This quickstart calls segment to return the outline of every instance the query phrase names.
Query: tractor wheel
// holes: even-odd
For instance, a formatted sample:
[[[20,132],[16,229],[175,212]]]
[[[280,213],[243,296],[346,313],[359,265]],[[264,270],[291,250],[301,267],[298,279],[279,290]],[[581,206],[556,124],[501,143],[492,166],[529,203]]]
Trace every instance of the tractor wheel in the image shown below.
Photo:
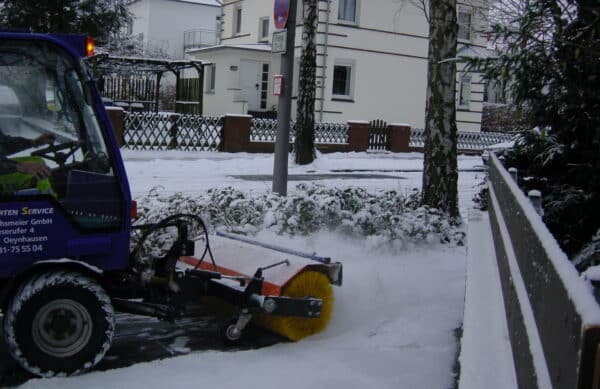
[[[100,285],[92,279],[82,274],[70,271],[56,271],[35,276],[24,283],[15,295],[9,305],[4,320],[4,331],[5,339],[12,357],[26,370],[38,376],[47,377],[59,375],[72,375],[91,368],[102,359],[111,344],[114,328],[114,312],[109,298]]]

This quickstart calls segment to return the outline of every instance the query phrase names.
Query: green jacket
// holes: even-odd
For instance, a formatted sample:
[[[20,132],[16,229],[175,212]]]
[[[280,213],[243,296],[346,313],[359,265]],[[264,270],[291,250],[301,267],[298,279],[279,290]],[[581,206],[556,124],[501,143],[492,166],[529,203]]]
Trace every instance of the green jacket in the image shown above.
[[[0,128],[0,174],[14,173],[16,171],[16,167],[17,163],[8,159],[7,156],[29,148],[33,146],[33,140],[21,137],[14,137],[5,135]]]

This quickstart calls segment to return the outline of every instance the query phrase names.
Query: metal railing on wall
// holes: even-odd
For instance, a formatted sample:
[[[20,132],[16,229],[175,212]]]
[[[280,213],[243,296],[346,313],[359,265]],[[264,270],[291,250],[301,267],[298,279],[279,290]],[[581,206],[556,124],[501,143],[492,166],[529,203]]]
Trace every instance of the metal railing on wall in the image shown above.
[[[315,142],[327,144],[340,144],[347,143],[348,139],[348,125],[345,123],[322,122],[324,123],[315,123]],[[250,136],[250,141],[261,142],[274,142],[276,138],[277,120],[271,119],[261,119],[253,118]],[[290,142],[293,142],[295,138],[296,122],[292,120],[290,127]]]
[[[502,133],[476,132],[459,131],[457,134],[457,149],[460,151],[481,151],[490,146],[510,141],[514,138],[514,135]],[[409,146],[415,148],[422,148],[425,144],[425,129],[413,128],[411,130]]]
[[[196,151],[218,151],[222,135],[223,117],[212,117],[199,115],[141,112],[125,112],[124,127],[124,141],[126,147],[138,150],[155,150],[172,149]],[[459,152],[479,152],[492,145],[509,141],[514,137],[509,134],[493,133],[458,132],[457,137]],[[321,144],[345,144],[349,142],[349,123],[315,123],[315,142]],[[254,142],[275,142],[277,126],[277,120],[253,118],[251,124],[249,141]],[[425,139],[424,129],[411,128],[409,146],[417,150],[424,147]],[[295,137],[296,123],[292,120],[290,131],[290,142],[294,141]]]

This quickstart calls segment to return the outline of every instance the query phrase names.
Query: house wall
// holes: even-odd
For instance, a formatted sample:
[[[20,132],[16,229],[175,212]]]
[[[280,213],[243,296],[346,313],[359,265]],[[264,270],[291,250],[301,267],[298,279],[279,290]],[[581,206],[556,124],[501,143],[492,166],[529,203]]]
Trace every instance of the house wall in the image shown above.
[[[194,56],[204,61],[216,64],[217,69],[215,83],[215,92],[206,91],[208,83],[207,80],[210,74],[206,74],[205,80],[204,111],[205,115],[222,115],[226,113],[241,114],[246,114],[248,110],[244,97],[240,92],[240,79],[241,62],[247,60],[268,63],[272,74],[279,74],[280,56],[275,54],[239,49],[235,50],[231,49],[220,50],[208,50],[196,53]],[[268,98],[267,107],[270,109],[277,105],[277,99],[272,92],[272,76],[269,80],[268,91]]]
[[[382,119],[390,123],[407,123],[417,127],[423,122],[426,78],[426,60],[398,56],[393,54],[383,55],[378,55],[374,62],[372,54],[366,51],[329,48],[329,62],[325,75],[325,89],[322,114],[321,113],[321,101],[316,102],[316,118],[321,120],[334,122],[352,120],[367,120]],[[350,101],[334,97],[332,93],[332,84],[335,61],[347,61],[353,61],[354,81],[354,92]],[[316,96],[320,96],[319,89]]]
[[[410,1],[378,1],[375,7],[373,1],[358,0],[357,23],[338,20],[338,0],[327,1],[321,0],[319,4],[319,23],[317,41],[317,87],[316,120],[341,122],[357,119],[365,120],[382,119],[389,123],[398,122],[407,123],[417,128],[424,126],[427,72],[428,24],[422,10]],[[270,36],[274,27],[272,2],[261,0],[226,0],[223,4],[222,44],[227,45],[252,44],[259,42],[259,19],[268,15],[270,22]],[[456,110],[458,130],[479,131],[480,126],[484,86],[478,74],[473,74],[472,79],[470,105]],[[353,79],[352,83],[354,92],[350,99],[342,100],[332,95],[334,65],[339,61],[352,64]],[[234,34],[234,9],[242,7],[242,20],[240,34]],[[485,47],[485,40],[473,32],[471,40],[459,43]],[[296,58],[300,57],[302,27],[298,26],[296,32]],[[478,26],[483,23],[483,19],[474,11],[473,25]],[[458,65],[457,80],[457,93],[463,71],[462,65]],[[297,83],[298,69],[296,65],[294,82]],[[294,102],[291,112],[296,112]],[[329,8],[329,23],[326,24]]]
[[[259,19],[263,17],[269,17],[270,33],[274,30],[273,11],[273,1],[257,0],[227,0],[223,2],[222,27],[221,42],[226,45],[235,44],[246,44],[257,43],[260,41],[259,36]],[[234,10],[238,7],[242,7],[242,20],[241,31],[238,35],[234,33]]]
[[[460,131],[480,131],[483,106],[483,102],[485,85],[481,73],[475,72],[465,71],[464,63],[460,62],[457,65],[456,90],[457,97],[456,101],[457,111],[456,118],[457,122],[457,126]],[[469,11],[472,15],[472,19],[471,38],[468,40],[458,39],[458,50],[466,46],[470,46],[481,50],[487,48],[487,40],[485,35],[478,33],[487,29],[488,19],[486,15],[487,9],[487,4],[485,0],[470,0],[466,1],[459,1],[457,5],[458,11]],[[460,81],[463,75],[469,75],[471,78],[471,92],[470,103],[468,108],[459,106]]]
[[[135,16],[135,21],[133,25],[133,34],[144,33],[144,42],[161,49],[174,58],[184,58],[183,46],[184,42],[184,32],[192,29],[201,28],[213,30],[217,29],[217,18],[222,14],[219,6],[208,5],[175,0],[141,0],[130,4],[130,9]]]
[[[140,34],[143,34],[144,39],[147,39],[149,30],[150,14],[150,0],[141,0],[130,3],[128,7],[130,11],[134,16],[132,28],[132,34],[136,36]]]
[[[458,97],[456,103],[457,109],[456,114],[457,126],[460,131],[480,131],[481,127],[481,122],[483,107],[483,101],[485,85],[481,73],[471,72],[465,71],[463,64],[458,64],[457,67],[458,71],[456,84],[457,96],[460,92],[460,80],[463,75],[469,75],[471,78],[471,99],[468,108],[459,106]]]
[[[424,118],[425,88],[426,82],[427,30],[423,12],[407,1],[403,4],[395,2],[379,2],[375,8],[368,1],[358,1],[357,24],[338,20],[338,1],[332,1],[329,19],[329,33],[327,37],[327,57],[320,56],[318,62],[321,85],[325,87],[322,110],[321,101],[317,102],[317,118],[327,121],[364,120],[383,119],[390,123],[397,122],[408,123],[417,127],[422,125]],[[354,75],[352,82],[354,91],[349,102],[333,96],[332,91],[334,67],[337,63],[352,63]],[[323,54],[324,48],[326,27],[324,23],[319,28],[318,43]],[[326,2],[320,2],[320,19],[324,22],[326,17]],[[317,89],[317,96],[321,95],[321,91]]]

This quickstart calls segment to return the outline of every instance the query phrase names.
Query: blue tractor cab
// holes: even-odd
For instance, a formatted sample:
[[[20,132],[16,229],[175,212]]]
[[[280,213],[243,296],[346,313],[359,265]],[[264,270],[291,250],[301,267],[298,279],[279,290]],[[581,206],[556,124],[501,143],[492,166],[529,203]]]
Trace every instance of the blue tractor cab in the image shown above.
[[[103,358],[112,341],[115,311],[151,316],[171,320],[198,312],[196,308],[204,296],[217,297],[240,309],[232,321],[226,321],[220,332],[226,342],[237,342],[253,314],[293,316],[312,321],[320,316],[323,300],[310,291],[303,297],[273,295],[272,288],[263,288],[263,272],[278,266],[292,268],[288,259],[257,267],[253,275],[223,270],[214,262],[206,226],[196,215],[172,215],[154,224],[132,225],[133,203],[118,145],[85,59],[93,45],[86,37],[35,33],[0,32],[0,307],[4,337],[11,355],[25,370],[42,377],[74,374],[91,368]],[[306,269],[323,273],[334,284],[341,285],[341,264],[320,260],[311,266],[294,267],[289,277],[294,277]],[[193,259],[194,250],[202,252],[201,258]]]
[[[111,127],[89,72],[82,59],[90,42],[82,36],[1,33],[0,38],[0,199],[0,233],[2,244],[0,251],[0,278],[13,277],[39,261],[64,257],[75,258],[83,257],[86,263],[104,270],[123,268],[127,263],[129,252],[131,197],[125,171]],[[18,168],[24,164],[44,164],[50,173],[43,176],[23,172]],[[44,138],[52,141],[43,143],[36,141]]]
[[[103,285],[107,281],[101,275],[108,271],[126,268],[129,260],[131,224],[131,194],[116,140],[89,71],[82,59],[90,52],[92,42],[83,36],[2,32],[0,38],[0,306],[4,316],[4,330],[11,354],[27,369],[40,375],[76,372],[98,360],[97,356],[107,350],[114,327],[111,302]]]

